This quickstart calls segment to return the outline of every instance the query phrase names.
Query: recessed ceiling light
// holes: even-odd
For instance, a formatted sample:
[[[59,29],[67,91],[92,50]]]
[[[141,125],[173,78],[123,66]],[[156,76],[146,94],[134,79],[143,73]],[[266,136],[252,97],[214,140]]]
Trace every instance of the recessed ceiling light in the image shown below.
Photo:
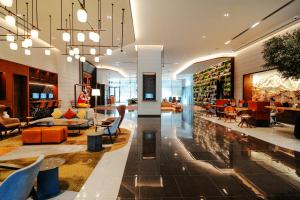
[[[229,40],[224,43],[226,45],[227,45],[232,41],[230,40]]]
[[[229,17],[229,13],[224,13],[224,17]]]
[[[259,25],[260,23],[261,22],[257,22],[255,23],[250,27],[253,28]]]
[[[112,16],[107,16],[107,19],[111,20],[112,18]]]
[[[201,37],[204,39],[206,39],[206,36],[204,35]]]

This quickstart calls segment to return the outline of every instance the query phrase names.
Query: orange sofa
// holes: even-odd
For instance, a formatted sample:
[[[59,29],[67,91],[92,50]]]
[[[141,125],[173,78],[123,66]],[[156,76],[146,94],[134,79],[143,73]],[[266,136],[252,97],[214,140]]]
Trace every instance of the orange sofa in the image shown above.
[[[66,140],[67,138],[67,134],[68,130],[67,127],[61,126],[54,126],[52,127],[36,127],[25,129],[22,133],[22,140],[23,144],[39,144],[56,143],[60,143]]]

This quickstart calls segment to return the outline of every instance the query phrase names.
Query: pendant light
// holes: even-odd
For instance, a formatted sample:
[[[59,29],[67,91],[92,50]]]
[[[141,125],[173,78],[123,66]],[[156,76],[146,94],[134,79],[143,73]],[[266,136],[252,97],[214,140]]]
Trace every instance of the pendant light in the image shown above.
[[[111,49],[107,49],[106,52],[107,55],[112,55],[112,50]]]
[[[6,40],[9,42],[14,42],[14,35],[10,34],[7,34],[6,36]]]
[[[25,49],[24,53],[25,51],[25,55],[31,55],[31,50],[29,49]]]
[[[45,49],[45,55],[50,56],[51,54],[51,50],[49,49]]]
[[[86,60],[87,59],[83,56],[80,57],[80,62],[85,62]]]
[[[84,33],[79,32],[78,34],[77,32],[77,40],[80,42],[84,42],[85,41],[85,37]]]
[[[90,54],[93,55],[97,54],[96,53],[96,49],[95,48],[91,48],[90,50]]]
[[[78,55],[80,53],[79,48],[74,48],[73,51],[75,55]]]
[[[12,7],[13,3],[13,0],[0,0],[0,3],[5,6],[8,7]]]
[[[70,56],[67,57],[67,62],[72,62],[72,57]]]
[[[71,37],[69,33],[67,32],[63,32],[62,36],[63,40],[63,41],[68,42],[69,42]]]
[[[77,17],[78,21],[83,23],[87,22],[87,12],[83,9],[81,8],[77,10]]]
[[[100,60],[98,56],[94,58],[94,61],[97,63],[99,63]]]
[[[27,47],[31,47],[32,45],[32,40],[29,38],[27,38],[23,41],[25,42]]]
[[[38,30],[34,29],[32,29],[30,33],[32,38],[37,39],[39,36],[39,34]]]
[[[76,58],[78,60],[80,57],[79,53],[78,55],[77,53],[75,56],[75,60]]]
[[[22,47],[24,48],[28,48],[28,46],[25,40],[23,41],[22,42]]]
[[[11,43],[10,44],[10,49],[13,50],[17,50],[18,48],[18,47],[17,43],[13,42]]]
[[[74,56],[75,53],[74,52],[71,48],[69,51],[69,55],[72,56]]]
[[[14,18],[12,15],[6,15],[5,18],[6,23],[11,26],[15,26],[16,22],[15,16]]]

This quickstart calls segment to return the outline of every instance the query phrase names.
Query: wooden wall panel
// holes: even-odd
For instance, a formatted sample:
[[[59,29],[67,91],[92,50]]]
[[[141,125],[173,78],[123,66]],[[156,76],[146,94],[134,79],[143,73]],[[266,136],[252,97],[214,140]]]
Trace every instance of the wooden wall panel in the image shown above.
[[[22,75],[27,77],[27,84],[27,93],[29,92],[28,87],[28,81],[29,83],[28,77],[29,73],[29,69],[27,66],[12,62],[0,59],[0,72],[4,72],[5,76],[5,83],[6,91],[5,98],[0,100],[0,104],[1,104],[5,105],[9,107],[9,114],[12,116],[14,116],[13,109],[12,110],[14,103],[13,93],[14,85],[14,75]],[[28,98],[26,101],[25,99],[27,106],[29,102]],[[28,111],[27,109],[27,113],[28,115]]]
[[[252,75],[250,74],[246,74],[248,75],[244,75],[243,78],[243,100],[247,100],[246,101],[252,100]]]

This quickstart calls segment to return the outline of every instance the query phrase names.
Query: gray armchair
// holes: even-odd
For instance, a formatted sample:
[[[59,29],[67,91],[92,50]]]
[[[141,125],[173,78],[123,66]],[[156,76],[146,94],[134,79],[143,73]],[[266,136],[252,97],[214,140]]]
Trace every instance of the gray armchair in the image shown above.
[[[26,200],[32,191],[33,187],[41,165],[44,158],[43,154],[32,164],[16,171],[7,177],[0,185],[0,196],[1,200]]]

